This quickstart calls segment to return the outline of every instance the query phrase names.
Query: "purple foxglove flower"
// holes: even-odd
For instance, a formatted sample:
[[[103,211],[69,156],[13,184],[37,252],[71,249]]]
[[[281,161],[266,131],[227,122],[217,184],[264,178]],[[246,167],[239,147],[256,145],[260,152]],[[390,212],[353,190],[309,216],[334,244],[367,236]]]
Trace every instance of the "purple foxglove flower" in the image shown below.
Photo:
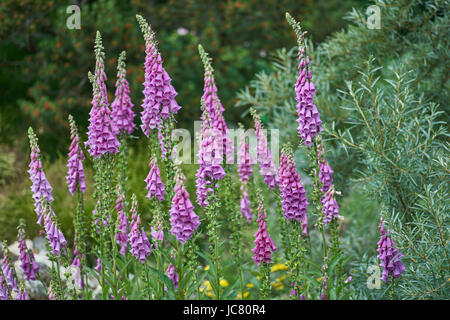
[[[116,85],[115,98],[111,106],[112,111],[111,116],[111,120],[115,125],[113,134],[117,135],[126,133],[130,134],[134,131],[135,127],[134,120],[135,114],[132,109],[134,105],[131,101],[129,84],[126,78],[126,64],[125,66],[126,53],[124,50],[119,57],[117,69],[117,78]]]
[[[212,194],[213,194],[214,189],[208,186],[212,183],[206,179],[202,177],[202,175],[201,171],[196,173],[196,178],[197,176],[196,183],[196,190],[197,202],[201,207],[205,207],[208,206],[209,202],[208,197]]]
[[[14,300],[30,300],[30,298],[28,294],[24,289],[20,288],[19,287],[16,297],[15,296]]]
[[[241,184],[241,189],[240,210],[242,214],[246,219],[249,223],[253,222],[252,221],[253,215],[251,211],[251,202],[250,202],[247,188],[246,184]]]
[[[352,279],[352,276],[349,276],[345,281],[345,283],[349,283]]]
[[[84,288],[84,284],[82,276],[82,269],[81,260],[82,256],[78,250],[77,247],[76,241],[74,241],[74,259],[71,265],[73,272],[72,270],[72,275],[76,285],[80,288],[82,289]]]
[[[322,131],[320,116],[316,106],[313,101],[316,89],[312,81],[312,76],[309,65],[310,62],[305,53],[305,49],[301,48],[299,51],[299,67],[298,65],[299,75],[295,86],[297,105],[297,111],[298,117],[297,121],[299,125],[298,130],[300,137],[305,141],[306,145],[311,146],[313,138]]]
[[[63,234],[62,233],[57,227],[53,221],[51,215],[47,213],[44,218],[44,227],[46,235],[46,237],[48,241],[53,254],[56,256],[60,256],[62,249],[66,246],[67,242]]]
[[[334,172],[333,171],[331,167],[327,162],[325,158],[325,153],[323,149],[323,145],[320,145],[318,154],[319,160],[319,180],[322,184],[320,191],[324,192],[328,191],[331,187],[333,183],[333,179],[332,176]]]
[[[125,195],[118,191],[117,195],[116,206],[116,211],[118,214],[118,223],[116,237],[116,242],[121,245],[120,254],[126,255],[128,240],[128,226],[127,217],[124,211],[124,205],[123,201],[125,200]]]
[[[162,65],[162,59],[155,45],[154,35],[146,21],[140,16],[136,16],[144,36],[146,50],[145,67],[145,76],[143,93],[144,97],[142,104],[143,110],[141,113],[141,119],[142,123],[141,127],[145,135],[148,137],[150,133],[150,129],[155,129],[161,123],[162,119],[167,119],[172,114],[176,114],[181,108],[175,100],[177,93],[171,84],[171,78],[164,69]]]
[[[295,296],[293,297],[297,297],[297,292],[294,288],[295,283],[293,282],[291,282],[291,288],[292,288],[290,293],[290,297]]]
[[[279,185],[279,178],[274,164],[272,160],[272,156],[271,152],[268,148],[267,140],[266,136],[263,132],[261,122],[259,116],[255,114],[254,118],[255,122],[255,128],[257,140],[257,159],[260,166],[260,174],[262,175],[265,182],[270,189],[275,189],[275,187]]]
[[[237,154],[238,168],[239,176],[241,180],[241,182],[247,182],[251,176],[253,172],[250,155],[249,152],[249,143],[245,141],[245,136],[243,135],[240,140],[239,149]]]
[[[0,301],[3,300],[9,300],[8,289],[4,279],[2,275],[0,273]]]
[[[323,221],[324,225],[327,225],[333,218],[337,218],[338,216],[339,207],[337,202],[334,198],[335,191],[333,187],[329,189],[321,199],[322,206],[323,204],[322,210],[324,214],[324,218]]]
[[[132,202],[132,206],[130,211],[132,214],[132,219],[130,225],[130,231],[128,235],[129,240],[130,244],[130,251],[141,263],[145,263],[146,257],[150,255],[151,253],[152,244],[150,243],[146,234],[144,230],[140,231],[140,224],[141,220],[137,213],[137,201],[135,195],[133,195]]]
[[[381,261],[380,266],[383,267],[382,280],[386,283],[388,279],[389,275],[391,275],[396,278],[400,277],[403,272],[404,272],[405,268],[403,264],[400,260],[403,256],[400,251],[396,247],[396,243],[389,236],[390,232],[387,228],[387,231],[384,226],[384,221],[380,219],[379,229],[381,238],[378,242],[378,257]]]
[[[194,235],[193,234],[200,224],[199,217],[195,214],[193,206],[189,198],[189,194],[185,188],[183,182],[185,179],[181,173],[177,173],[176,182],[174,189],[174,195],[172,199],[172,206],[170,210],[171,233],[183,244]]]
[[[152,239],[155,244],[156,249],[158,249],[158,242],[162,242],[164,238],[164,232],[163,234],[161,223],[159,223],[157,229],[156,227],[152,227],[152,229],[151,233]]]
[[[17,291],[18,289],[18,283],[16,278],[15,269],[11,267],[10,262],[8,258],[8,254],[6,250],[2,253],[4,254],[2,262],[2,271],[5,278],[7,287],[8,287],[9,291]]]
[[[165,187],[161,179],[159,167],[158,167],[156,158],[152,158],[149,164],[150,170],[148,175],[145,180],[146,184],[146,188],[148,191],[147,198],[151,199],[152,197],[156,197],[160,202],[164,200],[165,191]]]
[[[259,267],[263,261],[267,264],[270,264],[272,260],[271,255],[273,251],[274,253],[277,249],[272,239],[269,235],[267,229],[266,221],[267,215],[265,211],[262,203],[262,199],[259,199],[258,216],[257,220],[258,224],[258,231],[254,234],[255,238],[254,242],[255,246],[252,250],[253,254],[253,259]]]
[[[303,294],[300,296],[300,300],[306,300],[304,295]]]
[[[89,77],[93,86],[93,91],[92,108],[90,112],[90,116],[88,130],[88,139],[85,143],[88,149],[90,155],[94,158],[98,158],[107,153],[118,153],[119,142],[114,133],[118,131],[114,122],[111,121],[111,112],[109,105],[105,84],[106,76],[104,73],[104,67],[103,62],[104,56],[103,47],[101,41],[101,37],[99,32],[97,32],[95,51],[96,55],[96,66],[95,75],[93,76],[89,72]]]
[[[20,262],[21,260],[21,265],[20,265],[24,272],[24,276],[25,280],[36,280],[36,275],[40,268],[39,267],[35,260],[33,252],[29,250],[26,244],[25,239],[24,229],[20,227],[18,236],[19,258]]]
[[[171,262],[168,267],[167,272],[168,276],[172,281],[173,282],[175,291],[179,290],[178,289],[178,275],[176,272],[175,268]]]
[[[307,217],[306,212],[308,205],[308,201],[306,197],[306,192],[301,182],[300,177],[296,169],[296,165],[294,161],[292,151],[288,148],[284,148],[281,153],[279,171],[280,184],[279,184],[281,195],[282,208],[285,216],[289,221],[293,219],[301,222],[303,231],[302,230],[303,235],[307,235]]]
[[[69,158],[67,166],[68,170],[66,178],[69,190],[72,195],[76,192],[78,186],[80,191],[84,193],[86,190],[85,177],[83,165],[83,162],[85,158],[84,154],[80,147],[79,142],[79,137],[75,122],[74,123],[73,117],[69,114],[69,121],[71,133],[70,136],[71,140],[71,144],[69,150]]]
[[[304,38],[304,34],[299,23],[288,14],[286,14],[287,21],[293,28],[297,36],[299,53],[299,62],[298,69],[299,73],[295,88],[297,104],[297,111],[298,117],[297,121],[299,124],[298,131],[300,136],[308,146],[312,146],[312,139],[322,131],[320,116],[316,106],[314,104],[313,100],[315,93],[315,88],[312,80],[312,76],[309,64],[310,64],[309,58],[305,51],[306,47],[306,43]]]
[[[223,116],[224,108],[219,99],[217,92],[218,90],[215,83],[214,74],[214,70],[211,64],[211,59],[200,44],[199,46],[199,50],[202,61],[204,65],[205,72],[204,73],[204,87],[202,99],[205,104],[205,108],[206,112],[209,116],[208,123],[208,127],[216,129],[221,133],[223,148],[222,154],[224,155],[227,163],[232,163],[234,156],[234,142],[228,137],[229,131],[226,122]]]
[[[32,183],[31,189],[33,193],[33,197],[35,205],[35,211],[38,217],[38,224],[42,225],[43,219],[43,201],[47,204],[49,210],[53,215],[53,210],[51,207],[51,203],[54,199],[52,193],[52,188],[47,179],[44,171],[43,170],[42,163],[40,157],[40,151],[37,138],[33,131],[34,130],[30,127],[28,132],[29,136],[30,143],[31,153],[30,157],[31,159],[28,172],[30,176]]]

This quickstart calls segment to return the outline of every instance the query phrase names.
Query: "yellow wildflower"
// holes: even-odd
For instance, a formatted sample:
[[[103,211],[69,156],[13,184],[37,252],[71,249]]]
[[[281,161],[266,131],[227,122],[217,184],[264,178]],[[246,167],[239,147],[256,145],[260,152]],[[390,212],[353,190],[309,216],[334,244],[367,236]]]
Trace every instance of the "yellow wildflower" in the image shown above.
[[[207,264],[204,268],[204,271],[208,271],[210,268],[209,264],[208,266]]]
[[[220,285],[224,287],[228,287],[229,285],[228,281],[225,279],[221,279],[220,281]]]
[[[280,263],[276,263],[278,264],[274,264],[271,269],[271,272],[282,271],[288,270],[288,266],[286,264]]]
[[[252,283],[248,283],[247,282],[246,287],[251,288],[255,287],[254,286]]]

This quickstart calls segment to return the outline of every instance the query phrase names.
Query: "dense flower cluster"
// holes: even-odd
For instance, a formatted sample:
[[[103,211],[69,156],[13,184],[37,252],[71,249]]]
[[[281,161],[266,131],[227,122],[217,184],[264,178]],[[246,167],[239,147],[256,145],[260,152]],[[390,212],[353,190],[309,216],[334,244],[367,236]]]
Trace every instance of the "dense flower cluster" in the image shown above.
[[[185,179],[180,172],[177,174],[174,190],[174,195],[172,201],[172,206],[170,210],[171,233],[176,236],[177,240],[184,244],[193,234],[200,224],[199,218],[194,211],[194,207],[189,198],[189,194],[185,188],[183,182]]]
[[[126,255],[128,239],[128,224],[127,217],[124,211],[124,205],[125,195],[118,188],[117,194],[116,207],[115,207],[117,214],[117,223],[116,242],[121,245],[120,254]]]
[[[28,172],[29,173],[32,184],[31,188],[35,205],[35,211],[38,217],[38,224],[42,225],[43,219],[43,201],[45,201],[47,205],[50,212],[53,213],[53,209],[51,207],[51,203],[54,199],[52,193],[52,188],[47,179],[44,171],[43,170],[42,163],[40,157],[40,151],[39,147],[37,143],[37,138],[33,131],[33,130],[30,126],[29,131],[29,136],[31,152],[30,157],[31,159]]]
[[[10,262],[8,258],[8,253],[5,249],[3,253],[2,268],[2,272],[5,278],[7,287],[10,291],[17,291],[18,289],[18,283],[16,277],[14,268],[11,267]]]
[[[25,280],[36,280],[36,275],[40,268],[39,267],[35,260],[33,252],[28,248],[25,239],[25,235],[24,230],[21,226],[19,229],[18,237],[19,259],[21,262],[20,266],[24,272],[24,276]]]
[[[139,216],[137,213],[137,201],[135,195],[133,195],[131,211],[132,215],[130,225],[130,231],[128,235],[129,240],[130,244],[130,250],[133,255],[142,263],[144,263],[146,259],[151,253],[152,244],[150,243],[146,234],[144,230],[140,231],[140,223],[141,221]]]
[[[272,260],[272,252],[276,252],[277,248],[268,233],[267,228],[266,221],[267,215],[265,211],[263,206],[262,199],[259,199],[258,214],[257,223],[258,221],[258,231],[254,234],[255,238],[254,242],[255,246],[252,250],[253,254],[253,259],[258,266],[263,262],[270,264]]]
[[[272,160],[272,155],[270,150],[269,150],[266,136],[263,131],[261,121],[259,116],[253,111],[253,115],[255,123],[255,130],[257,141],[257,160],[260,166],[260,173],[263,177],[265,182],[269,187],[271,189],[275,189],[275,187],[279,185],[279,179],[277,171],[274,164]]]
[[[107,153],[118,153],[119,142],[114,133],[118,131],[113,121],[111,121],[111,111],[109,107],[108,99],[105,82],[106,78],[104,71],[104,54],[100,34],[98,31],[97,34],[95,47],[96,59],[96,67],[94,76],[89,73],[90,80],[93,86],[93,91],[92,108],[90,112],[88,131],[88,139],[85,143],[88,149],[90,155],[94,158],[98,158]]]
[[[53,220],[55,216],[52,217],[49,213],[44,213],[44,226],[47,239],[51,248],[52,253],[56,256],[60,256],[62,249],[66,246],[67,242],[64,236],[57,226]]]
[[[385,230],[384,221],[380,219],[379,229],[381,238],[378,242],[378,257],[381,261],[380,265],[383,269],[382,276],[382,281],[387,282],[389,275],[391,275],[396,278],[401,276],[405,269],[404,265],[400,260],[403,256],[400,251],[396,247],[396,243],[390,238],[389,234],[389,230]]]
[[[204,86],[202,98],[204,102],[206,113],[209,118],[207,120],[202,117],[202,121],[208,121],[209,128],[213,128],[218,131],[221,135],[223,146],[223,151],[222,153],[225,157],[227,163],[230,163],[234,155],[234,146],[233,142],[229,137],[229,129],[223,116],[224,108],[217,93],[218,89],[215,83],[214,74],[214,70],[211,64],[211,59],[200,44],[199,46],[199,51],[205,69],[204,76]]]
[[[115,125],[113,133],[116,135],[125,133],[130,134],[133,132],[135,127],[134,120],[135,115],[132,109],[133,108],[133,104],[130,97],[130,90],[128,81],[126,79],[126,69],[125,62],[126,54],[124,50],[119,57],[117,69],[117,78],[116,85],[115,98],[111,106],[112,111],[111,116],[111,120]]]
[[[152,158],[149,164],[150,170],[148,175],[145,180],[146,184],[146,188],[148,191],[147,198],[151,199],[152,197],[156,197],[160,202],[164,200],[164,196],[166,192],[165,187],[161,179],[159,167],[158,167],[156,158]]]
[[[296,165],[293,159],[292,151],[288,148],[284,148],[281,153],[279,171],[282,208],[286,219],[290,220],[294,219],[302,223],[302,233],[306,236],[308,222],[306,212],[309,203],[306,197],[306,192],[301,182],[300,177],[296,169]]]
[[[155,129],[161,123],[162,119],[167,119],[171,114],[175,114],[179,111],[180,107],[175,99],[177,93],[171,84],[171,78],[164,69],[162,65],[162,59],[156,47],[154,35],[146,21],[138,14],[137,18],[144,36],[146,49],[144,90],[143,91],[144,97],[142,105],[143,109],[141,113],[141,119],[142,123],[141,127],[145,135],[148,137],[151,129]]]
[[[68,170],[66,178],[68,186],[69,192],[73,195],[76,191],[78,186],[80,191],[84,193],[86,191],[85,176],[83,165],[83,162],[85,158],[84,154],[80,147],[79,142],[80,141],[77,128],[73,118],[70,114],[69,119],[71,144],[69,150],[69,157],[67,166]]]
[[[207,110],[204,106],[204,101],[202,98],[202,107],[203,111],[202,122],[202,127],[200,140],[200,147],[198,152],[199,164],[199,168],[196,173],[197,197],[197,201],[200,206],[205,207],[209,204],[208,196],[214,192],[213,181],[222,180],[225,176],[225,172],[221,164],[223,159],[222,146],[222,136],[220,131],[210,127],[210,118]]]

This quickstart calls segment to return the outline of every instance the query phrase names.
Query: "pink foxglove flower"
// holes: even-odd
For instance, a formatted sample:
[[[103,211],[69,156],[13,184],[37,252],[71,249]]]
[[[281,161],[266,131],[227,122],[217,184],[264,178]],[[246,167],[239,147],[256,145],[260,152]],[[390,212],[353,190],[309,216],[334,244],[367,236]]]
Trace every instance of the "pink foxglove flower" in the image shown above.
[[[66,178],[69,190],[72,195],[76,192],[77,188],[84,193],[86,190],[85,177],[83,165],[83,162],[85,158],[84,154],[80,147],[79,142],[79,137],[76,125],[71,115],[69,115],[69,120],[71,135],[70,133],[71,143],[69,153],[69,159],[67,164],[68,170]]]
[[[200,224],[199,218],[194,211],[194,207],[189,198],[189,194],[185,188],[183,182],[185,178],[179,171],[176,177],[176,181],[174,189],[174,195],[172,201],[172,206],[170,210],[171,233],[177,238],[177,240],[184,244],[187,240],[191,238],[193,234]]]
[[[246,219],[248,223],[252,223],[253,215],[251,211],[251,204],[248,193],[247,186],[244,184],[242,184],[241,187],[240,210],[242,214]]]
[[[254,234],[255,238],[254,242],[255,246],[252,250],[253,254],[253,259],[258,266],[263,262],[270,264],[272,260],[272,252],[275,252],[277,249],[272,239],[269,235],[267,229],[266,221],[267,215],[265,211],[263,205],[261,197],[259,200],[258,215],[257,221],[258,223],[258,231]]]
[[[229,130],[223,116],[224,108],[220,101],[219,97],[217,93],[218,89],[215,83],[214,74],[214,70],[211,64],[211,59],[200,44],[199,47],[199,51],[205,69],[204,76],[204,87],[202,99],[204,101],[206,113],[208,114],[208,127],[216,130],[221,133],[223,148],[223,154],[227,163],[232,163],[234,155],[234,146],[233,142],[229,137]]]
[[[333,179],[332,176],[334,172],[333,171],[331,167],[327,162],[325,158],[325,153],[324,148],[322,144],[320,144],[319,147],[318,155],[319,161],[319,180],[322,184],[320,191],[324,192],[328,191],[331,187],[333,183]]]
[[[43,170],[42,163],[40,157],[40,151],[37,138],[33,131],[34,130],[30,127],[28,131],[29,138],[30,142],[31,154],[31,159],[28,172],[30,176],[32,183],[31,189],[33,193],[33,197],[35,205],[35,211],[38,217],[38,224],[42,225],[43,219],[43,201],[47,204],[49,210],[53,215],[53,210],[51,207],[51,203],[54,199],[52,193],[52,188],[47,179],[44,171]]]
[[[0,301],[5,300],[9,300],[8,289],[4,279],[2,275],[0,273]]]
[[[84,284],[82,276],[82,267],[81,260],[82,256],[78,250],[77,245],[75,240],[74,243],[74,259],[71,265],[72,269],[72,275],[76,285],[80,288],[82,289],[84,288]]]
[[[94,77],[89,72],[89,77],[93,86],[93,91],[92,108],[90,112],[90,116],[88,130],[88,139],[85,143],[88,149],[90,155],[94,158],[98,158],[107,153],[118,153],[119,142],[114,133],[117,129],[113,121],[111,121],[111,111],[109,106],[105,83],[106,76],[104,73],[104,67],[103,63],[104,55],[100,34],[98,31],[97,33],[95,49],[96,57],[96,68]]]
[[[62,250],[63,250],[67,243],[66,239],[53,220],[55,219],[55,215],[51,216],[47,211],[44,215],[44,226],[47,240],[48,240],[52,253],[56,256],[60,256]]]
[[[128,235],[129,240],[130,244],[130,251],[141,263],[145,263],[146,259],[151,253],[152,244],[150,243],[146,234],[144,230],[140,231],[140,226],[141,220],[137,212],[137,201],[135,196],[133,193],[132,202],[132,206],[130,211],[132,214],[130,225],[130,231]]]
[[[19,288],[17,292],[17,294],[15,298],[13,299],[16,300],[30,300],[30,298],[28,294],[25,289],[21,288]]]
[[[238,167],[238,171],[241,182],[248,182],[250,178],[253,173],[252,163],[249,151],[249,142],[245,140],[245,135],[242,135],[240,139],[239,147],[237,155]]]
[[[141,16],[137,15],[137,19],[139,23],[144,36],[146,50],[145,67],[145,76],[143,93],[144,97],[142,105],[143,109],[141,113],[141,119],[142,123],[141,127],[145,135],[148,137],[151,129],[155,129],[161,123],[162,119],[166,119],[178,112],[181,107],[178,104],[175,99],[177,93],[171,84],[171,78],[164,69],[162,65],[162,59],[157,49],[154,38],[154,34],[146,21]]]
[[[279,179],[277,171],[274,164],[272,160],[272,155],[270,150],[269,150],[266,136],[263,132],[261,121],[259,116],[253,111],[253,115],[255,123],[255,128],[257,140],[257,160],[260,166],[260,174],[262,175],[265,182],[270,189],[275,189],[275,187],[279,185]]]
[[[306,47],[306,43],[304,37],[304,33],[301,28],[299,23],[288,14],[285,15],[289,23],[293,28],[297,36],[299,52],[299,62],[298,69],[299,73],[295,88],[297,104],[297,111],[298,117],[297,121],[299,125],[298,130],[300,136],[308,146],[312,146],[312,139],[322,131],[320,116],[316,106],[313,101],[315,93],[315,87],[312,81],[312,75],[309,64],[311,63],[305,51]]]
[[[7,288],[10,292],[13,291],[17,291],[18,289],[18,284],[16,276],[15,270],[12,266],[11,268],[10,262],[8,258],[8,252],[4,249],[3,255],[2,266],[2,272],[5,278],[6,282]]]
[[[337,201],[334,198],[335,191],[333,187],[332,188],[327,191],[326,191],[325,195],[321,198],[321,202],[323,206],[322,208],[323,214],[324,212],[324,217],[323,221],[324,225],[327,225],[334,218],[338,218],[339,208]]]
[[[150,170],[148,175],[145,180],[146,184],[146,188],[148,191],[147,198],[151,199],[152,197],[156,197],[160,202],[164,200],[164,196],[166,192],[165,187],[161,179],[159,167],[158,167],[156,158],[152,158],[149,164]]]
[[[130,90],[128,81],[126,79],[126,64],[125,66],[126,53],[124,50],[119,57],[117,69],[117,78],[116,85],[115,98],[111,106],[112,111],[111,115],[111,119],[114,124],[115,122],[114,132],[112,132],[116,135],[125,133],[130,134],[134,131],[135,127],[134,120],[135,114],[132,109],[133,108],[133,104],[130,97]]]
[[[121,245],[120,254],[126,255],[128,240],[128,226],[127,217],[124,211],[124,205],[125,195],[118,189],[117,195],[116,206],[116,211],[118,215],[117,218],[118,219],[117,223],[116,242]]]
[[[282,210],[283,208],[284,215],[289,221],[293,219],[301,222],[303,235],[307,235],[307,225],[308,225],[306,212],[308,205],[308,201],[306,197],[306,192],[301,182],[300,177],[296,169],[296,165],[293,159],[292,151],[286,146],[281,153],[279,171]]]
[[[40,268],[36,262],[33,252],[27,247],[25,239],[25,235],[23,227],[20,227],[19,230],[18,237],[19,259],[21,262],[20,266],[24,272],[24,276],[25,280],[36,280],[36,275]]]
[[[178,289],[178,275],[176,272],[175,268],[171,262],[168,267],[167,272],[169,279],[171,279],[173,283],[175,291],[179,290]]]
[[[405,268],[403,264],[400,259],[403,257],[399,249],[396,248],[396,244],[389,235],[390,233],[388,229],[386,230],[384,226],[384,221],[380,219],[379,229],[381,238],[378,242],[378,257],[381,261],[380,265],[383,269],[382,276],[382,280],[386,283],[388,279],[389,275],[391,275],[396,278],[400,277],[403,272],[404,272]]]
[[[102,262],[100,258],[97,258],[96,262],[96,266],[94,268],[100,275],[102,268]]]

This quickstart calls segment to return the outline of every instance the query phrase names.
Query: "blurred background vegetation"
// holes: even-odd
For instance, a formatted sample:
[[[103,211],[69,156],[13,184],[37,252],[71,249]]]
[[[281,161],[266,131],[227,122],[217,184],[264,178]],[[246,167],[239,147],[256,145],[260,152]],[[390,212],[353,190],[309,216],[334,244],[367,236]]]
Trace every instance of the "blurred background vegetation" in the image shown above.
[[[26,218],[29,236],[38,235],[27,172],[29,156],[26,128],[32,124],[38,135],[47,176],[54,189],[54,208],[68,237],[72,237],[72,216],[75,204],[67,190],[65,179],[69,131],[66,119],[69,113],[75,117],[82,133],[86,132],[91,95],[87,72],[95,66],[93,50],[95,30],[101,31],[106,54],[105,61],[110,101],[114,92],[117,59],[120,52],[126,49],[128,74],[135,111],[139,115],[142,96],[144,42],[135,19],[136,14],[142,14],[155,30],[164,65],[179,93],[177,101],[183,107],[177,117],[178,127],[191,129],[200,114],[199,101],[203,88],[203,70],[196,47],[200,42],[212,57],[220,95],[230,127],[242,122],[247,126],[251,123],[247,108],[254,106],[261,114],[266,126],[280,129],[281,142],[297,141],[294,85],[297,75],[296,39],[283,14],[287,11],[301,22],[308,35],[313,75],[317,89],[316,100],[326,130],[323,135],[327,149],[327,158],[334,170],[335,186],[344,193],[339,201],[344,221],[342,226],[344,251],[356,258],[346,270],[361,281],[353,287],[359,298],[383,298],[384,291],[368,291],[364,288],[367,264],[376,264],[377,225],[380,212],[387,211],[408,216],[399,219],[408,225],[414,217],[427,213],[426,209],[419,209],[420,195],[425,194],[424,185],[435,186],[448,180],[448,135],[438,131],[436,135],[429,133],[441,125],[448,126],[449,70],[447,64],[449,53],[449,2],[445,0],[328,1],[324,0],[265,0],[217,1],[213,0],[129,1],[117,0],[71,1],[63,5],[60,1],[2,0],[0,11],[0,238],[11,241],[15,238],[18,218]],[[416,137],[415,143],[405,148],[410,138],[393,140],[372,155],[370,151],[371,142],[363,140],[371,133],[363,126],[353,105],[357,100],[364,111],[373,116],[373,97],[378,97],[389,108],[389,98],[397,95],[389,87],[396,74],[410,71],[414,73],[397,88],[398,102],[403,103],[404,127],[397,129],[387,117],[380,133]],[[145,198],[144,179],[148,171],[145,139],[135,139],[130,150],[129,187],[138,196],[142,212],[150,210]],[[67,30],[66,6],[77,3],[81,9],[81,30]],[[377,4],[381,9],[381,29],[368,29],[365,23],[367,6]],[[418,281],[411,281],[421,288],[405,289],[413,297],[441,297],[445,286],[428,294]],[[195,166],[184,166],[189,193],[195,197]],[[307,152],[296,152],[296,161],[306,184]],[[441,185],[435,190],[442,206],[440,212],[448,211],[448,195]],[[352,81],[359,88],[356,100],[349,99],[346,81]],[[394,160],[395,164],[406,170],[392,173],[380,153]],[[397,197],[388,195],[386,190],[396,190],[408,196],[406,205],[402,205]],[[367,77],[381,78],[377,87],[367,91]],[[440,286],[440,279],[423,277],[422,282]],[[436,274],[447,267],[436,264],[426,269]],[[394,232],[417,235],[416,228],[404,232],[402,224]],[[437,239],[415,239],[412,235],[405,240],[431,243]],[[414,154],[414,166],[399,155]],[[396,240],[408,256],[408,242]],[[360,145],[362,149],[352,149],[344,140]],[[85,206],[88,213],[94,208],[91,198]],[[448,214],[438,221],[448,226]],[[424,246],[419,252],[430,252],[435,249]],[[250,231],[246,240],[249,249],[252,241]],[[417,183],[417,174],[428,177]],[[367,71],[368,60],[376,65]],[[88,180],[93,176],[88,162]],[[430,225],[428,221],[419,220],[419,225]],[[434,114],[432,105],[438,106],[439,113]],[[390,109],[380,109],[388,117]],[[280,230],[274,230],[276,241]],[[419,258],[411,254],[413,262]],[[438,251],[436,257],[445,253]]]

